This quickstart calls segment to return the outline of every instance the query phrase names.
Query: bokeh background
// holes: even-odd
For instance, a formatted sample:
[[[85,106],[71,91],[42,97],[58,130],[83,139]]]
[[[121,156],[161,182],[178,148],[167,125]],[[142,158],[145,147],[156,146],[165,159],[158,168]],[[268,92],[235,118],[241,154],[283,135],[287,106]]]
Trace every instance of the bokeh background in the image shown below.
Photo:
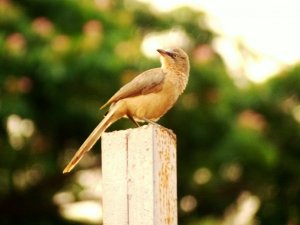
[[[159,5],[151,5],[148,1],[94,0],[0,0],[0,225],[33,224],[37,225],[80,224],[102,224],[101,190],[101,148],[99,142],[70,175],[62,175],[61,171],[85,138],[105,114],[98,108],[122,85],[144,70],[160,65],[156,48],[181,46],[190,54],[191,68],[190,81],[187,89],[175,106],[159,123],[175,131],[178,141],[178,204],[180,225],[255,225],[259,224],[286,225],[300,225],[300,67],[293,58],[293,62],[276,65],[269,60],[252,70],[248,67],[261,59],[259,52],[253,51],[243,38],[234,38],[230,45],[221,45],[222,34],[209,19],[211,15],[197,7],[197,0],[191,5],[180,4],[169,9],[159,10]],[[300,46],[289,47],[294,35],[281,32],[287,28],[276,23],[285,19],[279,12],[285,7],[277,7],[275,11],[281,18],[263,29],[276,28],[282,38],[277,47],[282,46],[282,55],[286,55]],[[251,18],[257,23],[250,25],[241,21],[241,26],[234,29],[237,34],[239,29],[250,30],[261,25],[254,12],[262,4],[248,10],[254,10]],[[108,130],[126,129],[133,126],[129,121],[121,120]],[[232,21],[238,21],[245,14],[235,13]],[[227,57],[225,53],[232,53],[234,48],[235,54]],[[272,4],[265,11],[272,12]],[[294,26],[296,36],[298,28]]]

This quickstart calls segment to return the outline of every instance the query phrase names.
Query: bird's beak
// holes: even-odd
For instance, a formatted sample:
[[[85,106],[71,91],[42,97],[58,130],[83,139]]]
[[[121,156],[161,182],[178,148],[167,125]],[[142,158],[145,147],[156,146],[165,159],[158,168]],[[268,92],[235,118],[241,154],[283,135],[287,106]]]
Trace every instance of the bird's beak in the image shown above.
[[[173,53],[168,51],[166,51],[162,49],[157,49],[158,52],[163,56],[169,56],[173,58]]]

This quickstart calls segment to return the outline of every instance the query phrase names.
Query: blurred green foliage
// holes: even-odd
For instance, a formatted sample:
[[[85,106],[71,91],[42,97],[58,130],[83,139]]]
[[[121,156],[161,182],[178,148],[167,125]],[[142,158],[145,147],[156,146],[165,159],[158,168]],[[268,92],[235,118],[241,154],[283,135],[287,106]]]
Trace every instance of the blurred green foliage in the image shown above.
[[[60,215],[58,206],[53,203],[53,195],[61,190],[78,191],[80,187],[72,184],[72,175],[62,176],[61,170],[71,156],[70,149],[75,150],[104,115],[98,109],[121,85],[142,71],[159,65],[158,60],[152,60],[141,54],[140,47],[144,37],[151,32],[161,32],[177,27],[185,31],[190,40],[191,73],[188,88],[177,104],[159,123],[174,130],[178,140],[178,179],[179,225],[211,224],[225,224],[231,209],[236,208],[243,193],[249,193],[259,199],[258,210],[251,224],[299,224],[300,218],[300,126],[300,67],[296,66],[263,84],[251,85],[242,89],[237,87],[227,73],[220,57],[212,49],[211,42],[216,35],[205,26],[205,15],[187,8],[181,8],[169,13],[156,13],[144,4],[129,1],[15,0],[0,0],[0,224],[76,224],[66,220]],[[95,151],[88,154],[95,155],[91,163],[81,163],[81,168],[100,166],[99,153]],[[120,121],[111,129],[124,129],[132,126],[129,122]]]

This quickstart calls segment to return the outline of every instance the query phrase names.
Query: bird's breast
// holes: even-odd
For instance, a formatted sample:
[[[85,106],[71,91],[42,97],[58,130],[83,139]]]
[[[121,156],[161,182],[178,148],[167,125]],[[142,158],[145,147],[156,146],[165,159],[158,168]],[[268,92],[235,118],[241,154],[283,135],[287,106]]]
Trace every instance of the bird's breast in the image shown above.
[[[141,120],[146,119],[156,121],[166,113],[175,103],[179,96],[183,91],[185,87],[185,82],[177,79],[165,79],[163,87],[159,92],[150,93],[145,95],[141,95],[121,100],[124,101],[127,107],[127,114],[135,118],[136,119]]]

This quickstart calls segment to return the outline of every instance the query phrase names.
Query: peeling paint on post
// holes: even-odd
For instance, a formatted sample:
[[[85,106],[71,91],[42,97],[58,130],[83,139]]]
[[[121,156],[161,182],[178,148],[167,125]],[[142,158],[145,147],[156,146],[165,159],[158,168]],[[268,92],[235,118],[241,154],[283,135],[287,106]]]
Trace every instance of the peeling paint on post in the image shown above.
[[[160,220],[155,222],[154,224],[161,224],[172,225],[177,224],[177,183],[176,156],[176,136],[168,130],[159,129],[161,130],[155,130],[155,138],[156,142],[160,147],[154,153],[154,160],[156,163],[154,168],[155,170],[155,177],[159,176],[157,181],[159,184],[154,187],[159,189],[156,189],[155,194],[158,195],[157,202],[155,210],[160,212],[156,212],[157,216]]]
[[[176,135],[171,131],[158,125],[149,125],[138,128],[108,133],[103,134],[102,143],[103,189],[103,215],[104,225],[177,225],[177,193],[176,148]]]

